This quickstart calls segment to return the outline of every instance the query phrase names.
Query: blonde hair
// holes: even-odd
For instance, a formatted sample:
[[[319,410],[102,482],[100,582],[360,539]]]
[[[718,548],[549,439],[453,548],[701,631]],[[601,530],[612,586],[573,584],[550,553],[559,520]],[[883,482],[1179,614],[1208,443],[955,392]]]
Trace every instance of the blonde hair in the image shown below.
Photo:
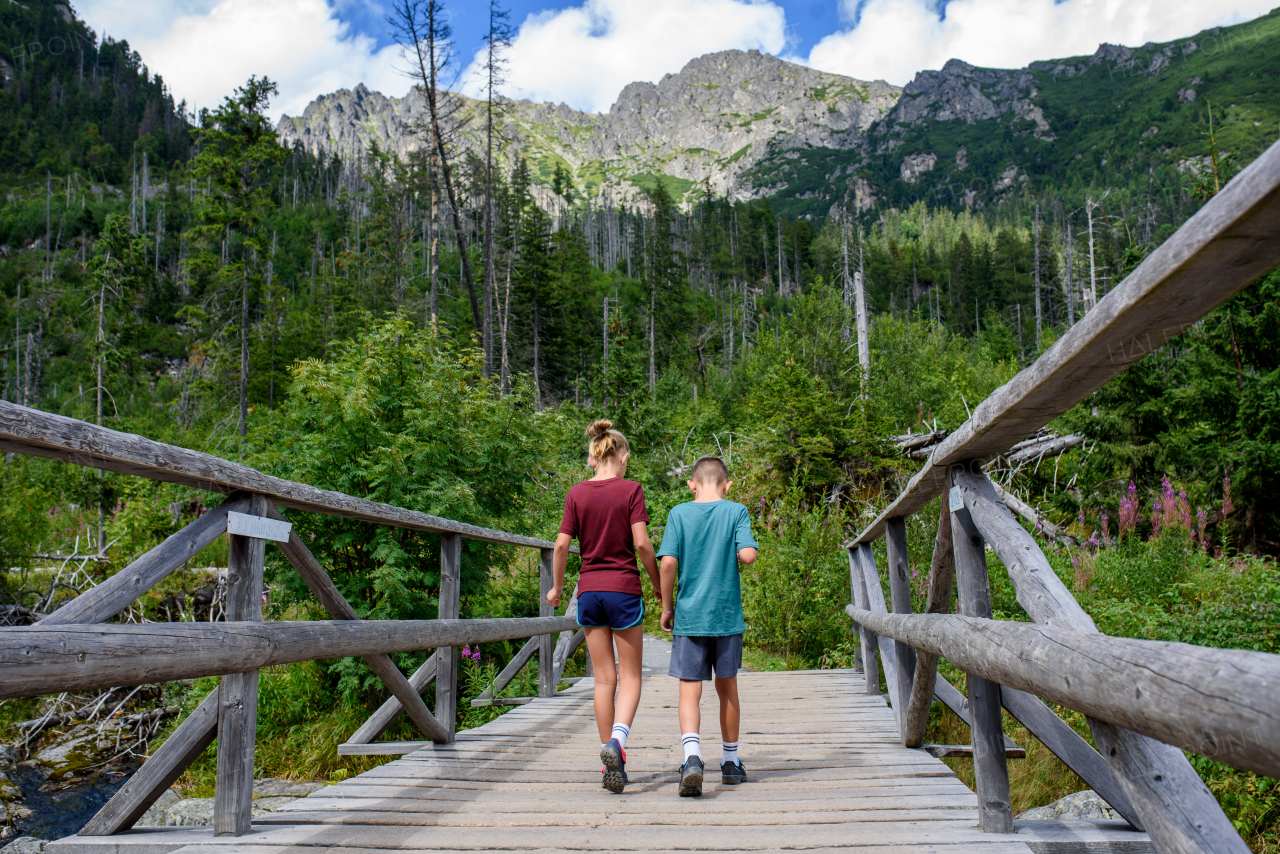
[[[586,430],[586,435],[589,439],[588,455],[599,462],[629,452],[629,443],[622,433],[612,428],[612,422],[606,419],[600,419],[591,423]]]

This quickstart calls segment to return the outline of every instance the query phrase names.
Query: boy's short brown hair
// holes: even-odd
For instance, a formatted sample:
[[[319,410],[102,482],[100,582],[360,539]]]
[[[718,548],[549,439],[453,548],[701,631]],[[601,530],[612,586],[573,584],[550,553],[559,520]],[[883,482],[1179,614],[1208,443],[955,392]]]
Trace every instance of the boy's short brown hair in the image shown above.
[[[691,479],[699,482],[719,486],[730,480],[726,464],[720,458],[712,456],[703,456],[696,461],[691,472]]]

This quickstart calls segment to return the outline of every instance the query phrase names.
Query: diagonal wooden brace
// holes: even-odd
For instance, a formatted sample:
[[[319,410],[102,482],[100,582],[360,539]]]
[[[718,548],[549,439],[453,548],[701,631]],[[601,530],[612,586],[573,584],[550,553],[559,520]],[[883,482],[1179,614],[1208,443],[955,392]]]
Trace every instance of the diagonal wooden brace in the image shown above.
[[[51,628],[62,625],[99,623],[111,618],[126,608],[135,600],[226,532],[228,511],[246,512],[250,501],[248,497],[234,496],[221,505],[212,509],[171,536],[98,586],[84,593],[35,624],[39,628]]]
[[[449,733],[431,713],[419,693],[386,654],[362,656],[364,660],[392,694],[417,727],[430,739],[438,743],[445,743],[450,740]],[[283,552],[331,617],[342,620],[359,620],[358,615],[296,533],[291,531],[288,542],[280,544]],[[272,509],[269,516],[278,519],[285,518],[276,510]]]
[[[217,734],[219,689],[215,688],[197,708],[151,756],[79,832],[83,836],[105,836],[128,830],[143,816],[150,807],[212,743]]]

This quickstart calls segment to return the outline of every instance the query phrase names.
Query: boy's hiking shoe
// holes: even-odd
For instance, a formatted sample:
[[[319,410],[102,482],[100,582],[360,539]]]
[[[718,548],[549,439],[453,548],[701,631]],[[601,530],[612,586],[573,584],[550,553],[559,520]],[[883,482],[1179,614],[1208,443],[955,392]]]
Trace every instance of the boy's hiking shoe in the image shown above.
[[[617,739],[610,739],[601,750],[600,757],[604,765],[602,769],[603,777],[603,787],[614,793],[622,793],[628,780],[625,770],[626,755]]]
[[[732,785],[743,783],[748,781],[747,774],[743,765],[739,761],[738,763],[726,761],[721,764],[722,783]]]
[[[701,758],[697,756],[690,756],[682,765],[680,771],[680,783],[679,796],[684,797],[701,797],[702,789],[704,773],[704,764]]]

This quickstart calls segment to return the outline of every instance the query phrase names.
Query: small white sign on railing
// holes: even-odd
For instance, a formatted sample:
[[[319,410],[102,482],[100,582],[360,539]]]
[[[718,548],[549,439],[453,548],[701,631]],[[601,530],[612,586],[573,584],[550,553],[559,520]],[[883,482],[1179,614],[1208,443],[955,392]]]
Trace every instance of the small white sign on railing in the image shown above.
[[[949,492],[949,511],[956,512],[964,508],[964,502],[961,490],[959,486],[952,486]]]
[[[237,512],[229,511],[227,515],[227,531],[231,534],[281,542],[288,542],[292,523]]]

